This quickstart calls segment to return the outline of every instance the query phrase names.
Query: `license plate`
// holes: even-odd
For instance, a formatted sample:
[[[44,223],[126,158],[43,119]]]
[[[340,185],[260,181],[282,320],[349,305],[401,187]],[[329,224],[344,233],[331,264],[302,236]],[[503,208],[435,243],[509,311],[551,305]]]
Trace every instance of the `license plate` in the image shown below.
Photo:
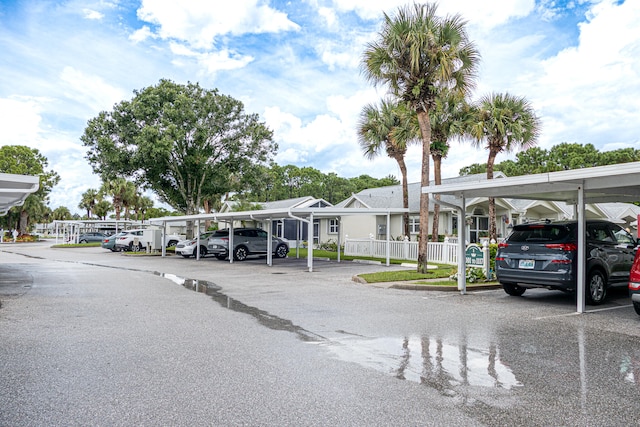
[[[535,265],[535,261],[533,260],[529,260],[521,259],[523,260],[519,260],[519,268],[522,269],[534,269]]]

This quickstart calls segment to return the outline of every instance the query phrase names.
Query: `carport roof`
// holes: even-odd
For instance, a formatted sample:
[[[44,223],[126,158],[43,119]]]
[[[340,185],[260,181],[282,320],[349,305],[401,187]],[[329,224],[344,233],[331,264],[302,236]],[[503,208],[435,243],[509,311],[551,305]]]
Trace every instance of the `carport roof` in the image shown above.
[[[577,190],[581,185],[584,190],[585,203],[618,202],[631,202],[640,200],[640,162],[627,163],[597,167],[502,178],[491,180],[479,180],[474,182],[454,183],[440,186],[432,185],[423,188],[422,193],[439,194],[445,194],[468,198],[475,197],[503,197],[536,200],[563,201],[575,204],[577,196]]]
[[[23,175],[0,173],[0,215],[5,215],[11,207],[22,205],[27,197],[38,190],[39,186],[39,176]]]
[[[399,214],[409,211],[407,209],[401,208],[374,209],[372,208],[345,208],[325,207],[323,208],[295,208],[273,209],[232,212],[200,214],[177,216],[168,216],[150,219],[149,222],[154,223],[199,220],[210,220],[227,222],[239,220],[267,220],[294,219],[307,218],[313,215],[314,218],[334,218],[351,215],[376,215]]]

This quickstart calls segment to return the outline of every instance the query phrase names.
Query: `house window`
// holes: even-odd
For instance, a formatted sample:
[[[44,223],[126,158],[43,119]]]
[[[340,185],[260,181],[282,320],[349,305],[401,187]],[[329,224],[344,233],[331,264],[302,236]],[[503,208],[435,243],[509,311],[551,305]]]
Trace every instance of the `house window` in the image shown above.
[[[328,233],[331,234],[338,234],[339,230],[339,221],[336,219],[330,219],[328,222]]]
[[[485,216],[472,216],[467,218],[467,223],[469,226],[469,241],[473,243],[479,243],[481,237],[487,237],[489,228],[489,218]]]
[[[419,234],[420,230],[420,218],[415,216],[409,218],[409,230],[411,234]]]

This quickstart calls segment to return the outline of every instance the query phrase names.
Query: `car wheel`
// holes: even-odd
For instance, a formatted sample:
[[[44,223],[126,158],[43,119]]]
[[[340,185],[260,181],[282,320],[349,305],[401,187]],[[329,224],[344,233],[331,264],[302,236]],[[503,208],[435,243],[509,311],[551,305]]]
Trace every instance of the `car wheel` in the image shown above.
[[[589,273],[587,281],[586,296],[586,302],[591,305],[599,305],[605,300],[607,288],[606,287],[606,281],[604,275],[598,270],[594,270]]]
[[[512,296],[520,296],[524,294],[526,290],[526,288],[510,283],[501,283],[501,284],[503,288],[506,293]]]
[[[176,246],[178,242],[174,240],[170,240],[167,245],[167,247]]]
[[[640,303],[636,302],[633,302],[633,306],[635,311],[639,316],[640,314]]]
[[[84,240],[80,240],[79,242],[80,244],[84,244],[88,243],[88,241],[83,239]]]
[[[207,255],[207,248],[204,246],[200,246],[200,257],[205,257],[203,256]],[[194,256],[196,256],[197,255],[195,251],[194,252]]]
[[[247,248],[243,246],[239,246],[235,248],[234,253],[234,259],[238,261],[243,261],[247,258],[248,252]]]
[[[215,254],[215,257],[219,260],[224,260],[226,257],[226,255],[224,254]]]
[[[283,244],[280,244],[276,249],[275,254],[277,258],[284,258],[287,256],[288,250],[287,246]]]

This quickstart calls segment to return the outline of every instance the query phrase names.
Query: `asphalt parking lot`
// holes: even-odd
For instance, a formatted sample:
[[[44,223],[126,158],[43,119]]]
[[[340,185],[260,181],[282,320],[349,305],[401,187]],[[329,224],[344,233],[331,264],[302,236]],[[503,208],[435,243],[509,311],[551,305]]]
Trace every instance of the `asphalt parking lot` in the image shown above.
[[[389,268],[375,265],[316,261],[313,273],[307,271],[306,260],[275,259],[271,268],[261,258],[232,264],[209,257],[198,261],[179,257],[130,257],[96,248],[54,249],[42,244],[0,245],[0,378],[0,425],[527,425],[637,425],[640,419],[640,317],[636,315],[624,290],[611,292],[608,303],[576,315],[574,299],[565,294],[543,290],[527,291],[524,297],[509,297],[500,289],[468,293],[405,290],[356,283],[350,279],[355,274]]]

